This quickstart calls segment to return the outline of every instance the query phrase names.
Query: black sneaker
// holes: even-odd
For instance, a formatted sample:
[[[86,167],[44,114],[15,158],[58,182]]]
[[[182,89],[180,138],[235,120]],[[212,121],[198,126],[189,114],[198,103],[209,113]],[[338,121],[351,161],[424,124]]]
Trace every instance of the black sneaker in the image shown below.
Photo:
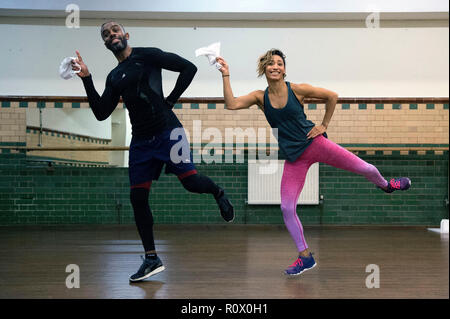
[[[232,204],[226,195],[223,189],[221,187],[220,190],[219,195],[215,198],[218,205],[219,206],[221,215],[226,222],[232,222],[234,219],[234,209]]]
[[[158,256],[156,259],[143,258],[142,256],[140,257],[143,259],[143,263],[139,269],[136,273],[130,276],[129,280],[132,282],[136,282],[141,281],[149,277],[165,270],[165,268],[162,263]]]

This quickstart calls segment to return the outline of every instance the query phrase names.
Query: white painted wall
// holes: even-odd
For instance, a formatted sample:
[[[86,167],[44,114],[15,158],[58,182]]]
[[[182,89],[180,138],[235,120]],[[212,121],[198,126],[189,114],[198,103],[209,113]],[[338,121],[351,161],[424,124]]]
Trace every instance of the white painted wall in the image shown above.
[[[127,122],[126,118],[128,115],[125,109],[117,109],[112,113],[111,117],[111,136],[112,138],[110,146],[119,146],[130,145],[126,143],[126,133],[127,135],[126,128]],[[109,153],[109,164],[114,165],[121,167],[125,166],[125,152],[119,151],[114,151]]]
[[[112,121],[111,124],[111,138],[112,136],[111,146],[129,146],[132,138],[131,131],[131,125],[127,109],[116,109],[113,113],[111,117]],[[110,154],[110,165],[116,165],[120,167],[128,167],[128,151],[111,151]]]
[[[130,35],[130,46],[153,46],[179,54],[196,64],[199,70],[193,82],[183,97],[209,97],[222,96],[222,86],[219,72],[208,65],[205,57],[195,58],[194,50],[219,40],[222,44],[222,54],[230,64],[234,94],[239,95],[266,87],[266,82],[256,77],[256,63],[258,56],[273,47],[283,50],[287,56],[287,80],[294,82],[304,82],[336,91],[342,97],[447,97],[449,81],[449,33],[446,27],[388,28],[371,29],[363,28],[287,28],[201,27],[197,28],[132,26],[125,26]],[[107,73],[118,64],[115,58],[104,46],[100,38],[98,25],[83,25],[78,29],[69,29],[62,25],[0,23],[0,32],[2,36],[2,49],[0,53],[0,95],[27,95],[86,96],[80,79],[62,80],[58,75],[58,67],[64,57],[74,55],[76,48],[80,51],[92,74],[97,90],[102,93]],[[176,80],[177,73],[164,71],[164,93],[168,95]]]
[[[357,0],[343,0],[339,1],[331,0],[302,1],[296,0],[261,1],[247,0],[230,0],[226,1],[194,0],[187,1],[183,0],[134,0],[122,1],[100,0],[79,0],[75,1],[69,0],[2,0],[0,8],[12,10],[48,10],[63,11],[68,4],[76,3],[82,10],[100,12],[106,11],[113,12],[181,12],[185,13],[192,12],[206,13],[215,12],[231,12],[269,13],[280,12],[306,12],[310,13],[317,12],[370,12],[375,9],[384,12],[437,12],[448,11],[449,6],[447,0],[430,0],[426,1],[416,0]]]

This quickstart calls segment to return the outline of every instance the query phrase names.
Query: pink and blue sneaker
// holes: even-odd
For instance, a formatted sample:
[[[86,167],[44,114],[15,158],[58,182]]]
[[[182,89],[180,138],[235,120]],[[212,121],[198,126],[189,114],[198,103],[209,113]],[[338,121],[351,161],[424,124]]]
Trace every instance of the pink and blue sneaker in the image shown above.
[[[292,276],[299,275],[305,271],[313,268],[317,265],[312,255],[312,253],[310,253],[309,257],[305,257],[299,256],[296,261],[285,270],[285,274],[288,275]]]
[[[388,184],[387,189],[382,189],[383,191],[387,193],[391,193],[397,190],[401,190],[403,191],[409,189],[411,185],[411,181],[409,178],[405,177],[401,177],[401,178],[392,178]]]

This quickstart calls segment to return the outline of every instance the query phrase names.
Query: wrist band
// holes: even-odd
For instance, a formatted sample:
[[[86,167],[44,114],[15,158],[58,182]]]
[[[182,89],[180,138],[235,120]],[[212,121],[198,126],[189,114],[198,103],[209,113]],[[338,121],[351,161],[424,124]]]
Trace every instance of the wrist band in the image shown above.
[[[229,77],[231,75],[227,74],[229,75],[222,75],[223,79],[225,77]]]

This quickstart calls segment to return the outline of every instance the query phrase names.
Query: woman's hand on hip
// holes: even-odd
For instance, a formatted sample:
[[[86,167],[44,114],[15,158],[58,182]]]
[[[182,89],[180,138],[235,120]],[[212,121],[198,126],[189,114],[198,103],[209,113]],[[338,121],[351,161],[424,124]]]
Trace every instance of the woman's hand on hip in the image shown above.
[[[325,126],[321,124],[322,125],[315,126],[311,129],[307,135],[307,138],[315,138],[317,136],[321,135],[326,132],[326,128]]]

